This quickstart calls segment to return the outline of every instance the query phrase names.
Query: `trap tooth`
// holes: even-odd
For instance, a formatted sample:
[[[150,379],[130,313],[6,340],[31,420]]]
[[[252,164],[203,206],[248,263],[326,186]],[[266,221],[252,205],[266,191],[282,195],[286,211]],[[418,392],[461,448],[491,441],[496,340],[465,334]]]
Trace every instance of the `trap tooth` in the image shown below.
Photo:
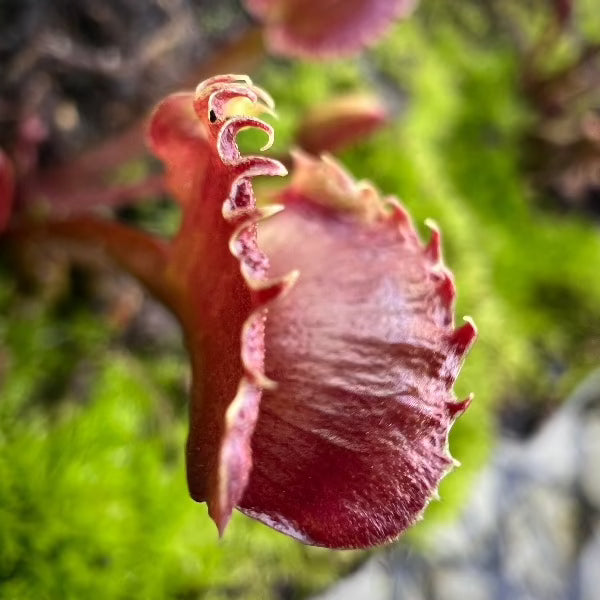
[[[211,94],[208,101],[209,121],[212,113],[216,119],[223,119],[226,115],[226,105],[232,100],[239,98],[245,98],[254,104],[257,100],[257,98],[253,91],[248,88],[241,87],[232,85],[216,91]]]
[[[392,210],[391,217],[392,221],[398,224],[403,229],[407,227],[412,228],[412,225],[410,216],[406,209],[394,198],[388,198],[388,204]]]
[[[224,124],[219,132],[217,144],[218,153],[225,164],[236,164],[239,160],[239,152],[235,143],[238,133],[243,129],[253,127],[263,131],[268,135],[268,140],[261,150],[265,150],[269,148],[273,142],[274,138],[274,132],[272,127],[263,121],[253,117],[245,116],[243,117],[234,117],[230,119]]]
[[[264,374],[262,360],[256,355],[256,349],[252,341],[254,338],[253,329],[257,327],[264,327],[264,323],[266,314],[264,307],[258,306],[245,322],[242,328],[241,336],[242,340],[241,351],[241,359],[244,370],[245,376],[250,383],[263,389],[274,389],[277,384]]]
[[[295,270],[288,274],[275,280],[271,280],[266,282],[260,281],[256,284],[250,283],[254,299],[257,305],[264,305],[278,298],[289,291],[293,287],[299,276],[299,271]]]
[[[284,210],[284,206],[280,204],[271,204],[263,207],[255,207],[249,210],[244,210],[236,208],[232,210],[224,209],[224,216],[231,222],[237,220],[239,224],[238,228],[234,233],[231,240],[230,247],[232,254],[236,255],[234,248],[237,242],[237,239],[244,230],[251,225],[255,225],[262,221],[267,219],[279,213]]]
[[[477,335],[477,330],[473,320],[469,317],[464,317],[465,322],[466,323],[459,328],[455,329],[450,338],[450,343],[453,348],[457,356],[461,356],[465,354],[474,341]]]
[[[276,160],[267,157],[255,156],[243,158],[234,168],[237,178],[247,178],[264,175],[269,176],[283,176],[287,175],[287,170],[283,164]]]
[[[451,419],[455,419],[467,409],[471,403],[473,398],[472,394],[468,396],[468,397],[461,401],[453,402],[446,402],[446,408]]]
[[[279,213],[286,208],[280,204],[271,204],[266,206],[257,208],[256,209],[253,214],[249,216],[250,222],[254,224],[269,218]]]
[[[424,254],[430,259],[432,263],[436,264],[440,263],[442,259],[441,244],[441,236],[440,231],[436,223],[432,219],[428,219],[424,222],[432,231],[431,239],[425,249]]]

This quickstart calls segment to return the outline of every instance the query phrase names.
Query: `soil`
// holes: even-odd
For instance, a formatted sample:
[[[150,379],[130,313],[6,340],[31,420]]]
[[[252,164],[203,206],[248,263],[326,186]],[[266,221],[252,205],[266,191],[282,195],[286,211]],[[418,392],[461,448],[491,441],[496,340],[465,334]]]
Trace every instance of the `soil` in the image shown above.
[[[3,0],[0,5],[0,146],[11,152],[26,138],[40,140],[39,159],[41,168],[63,163],[83,149],[125,128],[162,96],[182,85],[190,71],[207,59],[223,44],[249,25],[249,20],[236,0],[86,0]]]

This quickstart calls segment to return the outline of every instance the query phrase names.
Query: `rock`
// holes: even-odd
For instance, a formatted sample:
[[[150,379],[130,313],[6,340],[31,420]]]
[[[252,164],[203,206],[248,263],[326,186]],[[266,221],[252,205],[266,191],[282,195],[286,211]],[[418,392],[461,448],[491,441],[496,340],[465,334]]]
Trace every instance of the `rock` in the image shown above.
[[[567,597],[566,592],[573,564],[577,556],[578,536],[578,507],[576,498],[572,495],[555,488],[532,485],[521,493],[514,496],[514,503],[507,508],[500,525],[500,569],[508,585],[524,598],[538,598],[546,600],[558,600]]]
[[[597,600],[600,594],[600,519],[597,519],[595,524],[593,537],[591,539],[582,551],[579,563],[580,597],[581,600]]]
[[[491,541],[497,529],[497,511],[489,508],[496,504],[502,493],[502,480],[497,469],[487,469],[479,478],[477,485],[473,487],[468,511],[454,524],[440,527],[436,534],[436,539],[431,551],[435,557],[435,562],[480,562],[489,560],[492,547]]]
[[[376,600],[552,600],[597,600],[600,593],[600,370],[586,380],[533,438],[526,442],[504,440],[499,443],[492,461],[473,488],[471,498],[461,518],[454,524],[441,528],[431,535],[436,537],[427,551],[420,552],[401,542],[380,560],[387,560],[387,569],[372,559],[348,580],[321,596],[319,600],[357,599]]]
[[[438,600],[454,600],[458,599],[467,600],[494,600],[495,596],[492,578],[487,574],[482,572],[476,568],[441,568],[434,571],[434,597]]]
[[[578,455],[577,442],[580,426],[580,416],[573,406],[568,409],[560,411],[553,416],[530,442],[526,444],[526,448],[521,448],[517,461],[522,463],[528,474],[539,481],[567,486],[574,485],[577,474]]]
[[[387,600],[391,599],[392,581],[384,565],[383,561],[376,559],[372,559],[362,566],[360,570],[340,582],[323,595],[316,596],[314,600]],[[415,600],[420,600],[420,598],[415,598]]]
[[[581,451],[580,462],[580,484],[581,490],[588,502],[599,511],[600,509],[600,397],[594,409],[586,411],[586,418],[583,423],[580,438],[580,447]]]

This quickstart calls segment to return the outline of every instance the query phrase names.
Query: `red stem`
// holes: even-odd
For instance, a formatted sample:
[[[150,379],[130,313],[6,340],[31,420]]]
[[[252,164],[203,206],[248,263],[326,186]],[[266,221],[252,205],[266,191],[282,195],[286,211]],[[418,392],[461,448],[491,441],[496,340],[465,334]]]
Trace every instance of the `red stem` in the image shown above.
[[[42,202],[48,209],[50,216],[55,217],[65,216],[87,211],[91,208],[99,206],[106,207],[117,207],[134,202],[140,199],[162,194],[166,191],[164,176],[160,174],[151,176],[142,181],[127,185],[99,188],[84,186],[80,189],[74,189],[70,182],[60,181],[51,186],[30,190],[30,198],[36,198],[36,202]],[[66,185],[65,189],[60,188],[60,184]]]
[[[62,221],[52,221],[39,224],[27,223],[9,232],[8,241],[14,243],[57,239],[84,243],[88,247],[92,247],[103,253],[136,278],[147,288],[149,292],[176,314],[180,314],[178,296],[175,286],[169,281],[168,266],[170,261],[171,247],[169,242],[143,231],[132,228],[117,222],[86,216]]]

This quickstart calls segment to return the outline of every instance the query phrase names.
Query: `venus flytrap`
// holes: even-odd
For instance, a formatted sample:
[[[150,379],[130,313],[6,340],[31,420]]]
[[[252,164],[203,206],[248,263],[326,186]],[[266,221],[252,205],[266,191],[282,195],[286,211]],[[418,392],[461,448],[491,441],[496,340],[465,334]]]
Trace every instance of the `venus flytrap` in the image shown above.
[[[288,56],[306,58],[333,58],[357,53],[377,40],[390,27],[394,20],[404,18],[411,14],[417,4],[417,0],[325,0],[316,4],[311,0],[245,0],[246,9],[263,24],[266,46],[274,53]]]
[[[286,176],[286,167],[270,157],[241,155],[235,139],[241,130],[254,127],[267,133],[266,150],[273,140],[273,129],[254,114],[273,111],[273,100],[246,76],[222,75],[203,81],[194,92],[169,95],[153,112],[148,133],[149,148],[166,164],[165,183],[182,208],[182,224],[173,239],[166,240],[110,220],[87,216],[48,221],[26,228],[21,235],[75,239],[105,251],[173,312],[181,323],[191,361],[190,426],[186,452],[188,486],[193,499],[208,503],[209,513],[222,535],[235,508],[305,543],[334,548],[364,548],[393,540],[418,519],[453,463],[447,448],[449,429],[471,400],[457,401],[451,390],[465,355],[477,335],[472,320],[456,330],[453,311],[455,288],[452,276],[442,262],[440,234],[433,222],[430,244],[422,245],[405,209],[392,197],[382,198],[369,182],[356,182],[334,159],[293,152],[293,178],[279,194],[279,205],[257,206],[252,184],[255,175]],[[239,115],[240,106],[252,108]]]

